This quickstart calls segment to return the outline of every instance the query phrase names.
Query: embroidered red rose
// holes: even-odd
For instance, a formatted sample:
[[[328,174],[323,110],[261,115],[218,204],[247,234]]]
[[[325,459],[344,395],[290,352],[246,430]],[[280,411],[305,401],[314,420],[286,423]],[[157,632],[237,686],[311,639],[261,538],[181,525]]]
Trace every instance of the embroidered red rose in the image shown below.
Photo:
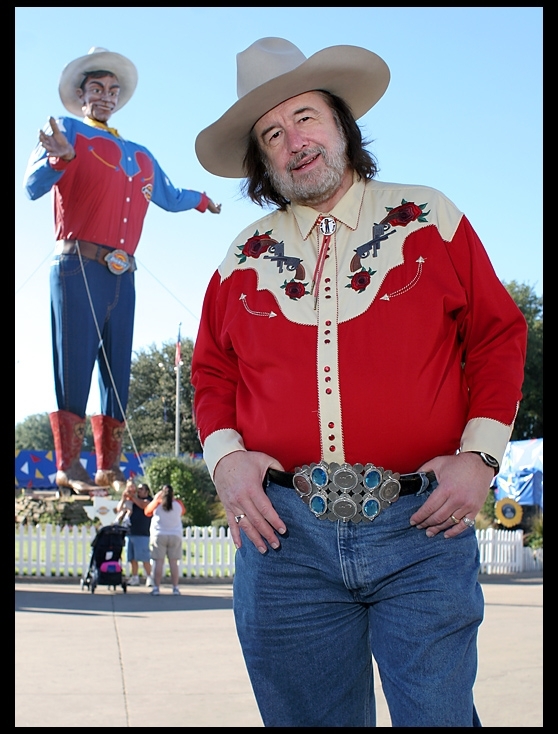
[[[423,211],[427,204],[417,205],[413,202],[408,202],[403,199],[400,206],[393,208],[386,207],[389,213],[384,218],[381,223],[383,224],[388,223],[392,226],[407,226],[410,222],[418,220],[422,222],[426,222],[426,217],[430,212]]]
[[[371,280],[371,276],[375,274],[376,271],[372,271],[369,267],[368,269],[363,268],[352,276],[347,276],[350,278],[350,282],[346,286],[347,288],[351,288],[361,294],[369,285]]]
[[[242,249],[242,254],[247,257],[259,258],[260,254],[267,252],[270,246],[277,243],[277,241],[269,237],[267,233],[262,235],[256,235],[248,239]]]
[[[411,202],[392,209],[383,221],[388,223],[392,226],[404,226],[417,219],[422,214],[422,210],[414,203]]]
[[[278,242],[270,237],[272,230],[260,235],[257,229],[253,236],[248,239],[244,245],[240,245],[236,248],[240,251],[236,254],[239,264],[244,263],[248,257],[258,259],[262,253],[266,253],[272,245],[278,244]]]
[[[285,281],[281,287],[285,290],[286,295],[293,300],[297,300],[308,293],[305,287],[308,283],[303,283],[293,280],[289,282]]]

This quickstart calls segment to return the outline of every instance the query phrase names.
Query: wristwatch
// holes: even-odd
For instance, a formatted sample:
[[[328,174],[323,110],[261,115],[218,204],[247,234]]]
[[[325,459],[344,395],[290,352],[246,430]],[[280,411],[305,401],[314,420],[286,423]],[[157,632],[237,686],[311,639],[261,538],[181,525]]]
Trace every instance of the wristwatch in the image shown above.
[[[472,451],[470,452],[479,455],[483,462],[494,470],[495,475],[498,473],[500,468],[499,463],[494,457],[484,452],[476,451]]]

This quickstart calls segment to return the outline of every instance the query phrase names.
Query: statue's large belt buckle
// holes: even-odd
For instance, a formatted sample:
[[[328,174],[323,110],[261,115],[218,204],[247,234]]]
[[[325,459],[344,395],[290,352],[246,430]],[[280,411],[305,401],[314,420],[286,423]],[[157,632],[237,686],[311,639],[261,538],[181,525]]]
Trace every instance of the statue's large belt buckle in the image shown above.
[[[123,274],[125,272],[131,267],[131,263],[129,255],[124,251],[120,249],[115,249],[106,255],[104,259],[110,272],[117,275]]]
[[[315,463],[296,468],[293,480],[294,488],[316,517],[323,520],[328,519],[332,521],[341,520],[345,522],[351,521],[357,523],[364,519],[371,521],[382,511],[398,500],[401,487],[399,480],[400,474],[369,463],[364,466],[360,464],[353,465],[323,462]]]

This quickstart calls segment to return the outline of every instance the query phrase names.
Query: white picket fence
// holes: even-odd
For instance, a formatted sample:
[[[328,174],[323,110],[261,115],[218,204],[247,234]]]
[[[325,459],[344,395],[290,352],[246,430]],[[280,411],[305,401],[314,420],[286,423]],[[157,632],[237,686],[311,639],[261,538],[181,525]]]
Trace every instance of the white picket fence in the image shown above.
[[[534,549],[523,546],[523,530],[512,531],[489,528],[476,531],[480,554],[481,573],[492,574],[507,574],[543,570],[543,549]]]
[[[89,570],[91,559],[91,543],[97,533],[95,527],[77,526],[55,526],[47,524],[43,526],[23,525],[16,526],[15,535],[15,576],[35,576],[80,577],[85,576]],[[235,547],[228,529],[223,527],[188,527],[184,529],[182,558],[179,562],[179,572],[182,577],[232,577],[234,573],[234,565]],[[124,548],[121,559],[125,569],[126,556]],[[166,561],[164,570],[165,576],[170,572]]]
[[[80,577],[87,575],[91,559],[91,543],[96,534],[95,528],[83,526],[33,525],[16,525],[15,534],[15,576]],[[180,577],[232,578],[235,570],[235,547],[227,527],[188,527],[184,529],[182,558],[179,562]],[[523,547],[523,531],[500,530],[490,529],[476,531],[480,554],[481,573],[492,574],[509,574],[543,569],[543,550]],[[169,573],[168,562],[165,566],[165,574]],[[126,560],[124,550],[122,560]]]

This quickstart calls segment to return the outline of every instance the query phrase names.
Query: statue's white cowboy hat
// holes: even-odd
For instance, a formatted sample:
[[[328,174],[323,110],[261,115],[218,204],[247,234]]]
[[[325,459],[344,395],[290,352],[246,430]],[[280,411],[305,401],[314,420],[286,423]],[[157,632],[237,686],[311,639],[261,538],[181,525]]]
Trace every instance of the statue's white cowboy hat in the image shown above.
[[[120,85],[119,99],[114,111],[121,109],[131,98],[135,90],[138,79],[138,73],[134,64],[124,56],[101,47],[92,47],[87,55],[78,58],[66,65],[61,74],[59,85],[59,92],[61,100],[68,111],[79,117],[83,116],[82,103],[76,92],[80,87],[87,72],[102,70],[110,71],[117,77]]]
[[[349,105],[355,119],[360,118],[374,106],[386,91],[390,78],[389,66],[378,55],[361,47],[342,45],[328,47],[307,58],[293,43],[281,38],[268,37],[260,39],[237,55],[237,90],[238,100],[222,117],[199,133],[195,145],[197,157],[204,168],[215,175],[231,178],[241,178],[246,175],[243,166],[250,131],[259,118],[278,105],[290,98],[309,91],[324,90],[339,96]]]

